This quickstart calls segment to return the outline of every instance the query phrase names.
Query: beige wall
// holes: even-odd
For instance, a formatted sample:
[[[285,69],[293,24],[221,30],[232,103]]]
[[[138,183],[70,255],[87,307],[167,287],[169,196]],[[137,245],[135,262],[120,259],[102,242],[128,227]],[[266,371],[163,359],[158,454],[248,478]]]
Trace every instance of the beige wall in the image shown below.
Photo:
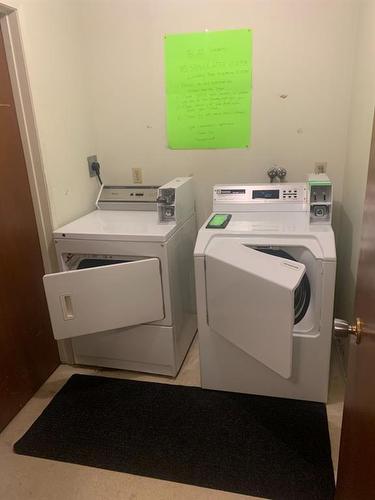
[[[96,179],[89,178],[86,159],[96,148],[91,120],[91,103],[88,98],[85,65],[86,56],[82,53],[80,2],[72,0],[4,0],[6,4],[17,7],[36,118],[39,135],[43,163],[48,187],[54,228],[59,226],[89,211],[92,207],[98,188]]]
[[[200,223],[211,210],[211,186],[217,182],[257,182],[265,180],[265,171],[273,162],[287,167],[290,181],[302,180],[313,169],[316,161],[327,161],[329,174],[334,181],[336,201],[341,202],[350,98],[351,77],[358,4],[355,0],[106,0],[7,0],[18,7],[52,210],[54,228],[92,209],[97,188],[96,180],[87,176],[86,156],[96,152],[101,160],[104,180],[109,183],[131,183],[131,167],[143,168],[144,183],[161,183],[177,175],[194,174]],[[250,27],[254,32],[253,71],[252,145],[248,150],[172,151],[166,148],[163,49],[163,33]],[[288,94],[287,99],[281,99],[280,94]]]
[[[339,246],[340,254],[337,287],[337,308],[340,315],[347,319],[352,319],[354,297],[360,242],[363,206],[367,177],[375,100],[375,2],[372,0],[362,1],[359,18],[352,95],[349,133],[343,195],[343,208],[341,220]]]
[[[266,180],[265,170],[275,162],[287,167],[290,181],[304,180],[307,173],[313,171],[316,161],[327,161],[329,174],[335,183],[335,197],[340,203],[345,162],[352,66],[358,3],[349,1],[321,0],[127,0],[84,0],[83,34],[88,61],[90,89],[96,142],[105,181],[109,183],[131,183],[131,167],[143,168],[145,183],[161,183],[177,175],[194,174],[200,223],[211,210],[212,184],[226,182],[260,182]],[[253,81],[252,146],[247,150],[171,151],[166,146],[163,47],[163,34],[170,33],[245,28],[253,28]],[[288,94],[287,99],[281,99],[280,94]]]
[[[255,182],[265,180],[265,170],[274,162],[288,167],[290,181],[302,180],[314,167],[315,161],[327,161],[329,174],[335,183],[336,213],[335,227],[339,228],[340,204],[344,194],[344,207],[339,250],[341,264],[339,304],[341,310],[348,310],[352,300],[353,281],[358,257],[357,241],[367,167],[374,61],[370,47],[373,42],[374,3],[339,0],[67,0],[5,0],[18,9],[52,210],[54,228],[92,209],[98,183],[87,175],[86,156],[98,152],[106,183],[130,183],[132,167],[143,167],[145,183],[161,183],[177,175],[194,173],[200,223],[211,209],[211,186],[216,182]],[[171,151],[166,148],[163,49],[163,33],[250,27],[254,31],[252,142],[250,150],[189,151]],[[354,55],[357,43],[355,79],[352,83]],[[357,41],[358,7],[362,7]],[[285,100],[279,94],[288,94]]]

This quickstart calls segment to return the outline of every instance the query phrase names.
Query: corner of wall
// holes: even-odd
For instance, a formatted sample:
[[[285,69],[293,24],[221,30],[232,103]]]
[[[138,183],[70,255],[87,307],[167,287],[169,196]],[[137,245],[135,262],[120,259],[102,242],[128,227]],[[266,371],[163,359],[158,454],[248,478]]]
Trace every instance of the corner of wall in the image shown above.
[[[340,226],[338,271],[336,308],[339,314],[349,321],[352,317],[354,308],[356,278],[360,245],[362,217],[366,186],[375,98],[375,71],[373,63],[375,59],[375,2],[365,1],[359,5],[359,12],[357,28],[356,50],[353,68],[353,77],[350,116],[348,132],[346,159]]]

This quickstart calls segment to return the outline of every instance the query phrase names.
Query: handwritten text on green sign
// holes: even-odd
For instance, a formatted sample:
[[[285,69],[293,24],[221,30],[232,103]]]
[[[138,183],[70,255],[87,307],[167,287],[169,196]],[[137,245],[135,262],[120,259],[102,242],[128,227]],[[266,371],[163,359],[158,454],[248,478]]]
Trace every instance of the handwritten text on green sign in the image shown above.
[[[167,101],[167,124],[168,146],[173,149],[240,148],[248,148],[250,141],[251,72],[252,34],[249,29],[173,35],[165,36],[166,89]]]

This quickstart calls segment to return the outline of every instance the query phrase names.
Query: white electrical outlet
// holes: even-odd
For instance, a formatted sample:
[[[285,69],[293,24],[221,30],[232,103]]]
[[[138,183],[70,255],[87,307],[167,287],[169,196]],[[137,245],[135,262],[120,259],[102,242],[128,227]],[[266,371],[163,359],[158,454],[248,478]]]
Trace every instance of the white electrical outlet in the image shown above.
[[[318,174],[323,174],[327,172],[327,162],[315,162],[315,173]]]
[[[143,180],[143,175],[142,168],[132,168],[132,175],[133,183],[136,184],[142,184]]]

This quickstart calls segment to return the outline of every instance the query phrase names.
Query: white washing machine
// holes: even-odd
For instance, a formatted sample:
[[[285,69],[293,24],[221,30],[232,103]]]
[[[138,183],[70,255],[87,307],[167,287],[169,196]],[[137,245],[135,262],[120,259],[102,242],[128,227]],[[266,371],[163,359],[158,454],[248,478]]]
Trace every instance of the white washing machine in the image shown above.
[[[58,339],[61,358],[63,362],[140,371],[176,376],[196,331],[196,320],[193,252],[196,235],[196,222],[191,178],[178,178],[159,188],[154,186],[103,186],[97,201],[98,209],[56,230],[54,237],[60,272],[44,276],[44,283],[54,336]]]
[[[202,385],[205,388],[254,394],[326,402],[328,389],[336,262],[335,241],[331,226],[332,198],[332,185],[325,176],[319,176],[306,183],[223,186],[214,186],[213,214],[199,231],[194,253]]]

